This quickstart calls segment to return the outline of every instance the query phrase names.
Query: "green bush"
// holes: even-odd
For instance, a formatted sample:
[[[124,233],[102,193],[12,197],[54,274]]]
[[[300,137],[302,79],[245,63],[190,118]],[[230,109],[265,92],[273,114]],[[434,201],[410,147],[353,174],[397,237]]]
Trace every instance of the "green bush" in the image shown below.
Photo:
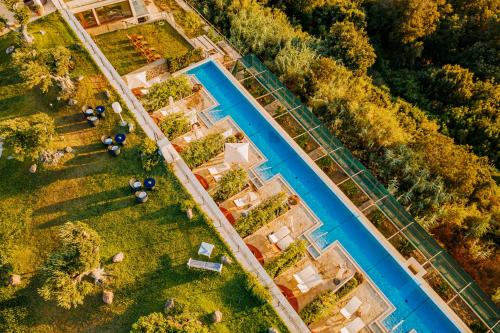
[[[157,145],[155,141],[148,138],[146,138],[139,148],[141,154],[141,158],[144,170],[149,171],[151,170],[159,164],[162,158],[160,154],[159,155],[159,150]]]
[[[270,301],[271,301],[271,295],[268,289],[261,285],[257,278],[253,275],[251,274],[247,274],[245,281],[245,288],[248,292],[254,296],[257,301],[261,304],[264,304]]]
[[[154,111],[166,106],[169,104],[169,97],[173,97],[174,100],[177,100],[187,96],[191,93],[192,89],[190,82],[186,76],[182,75],[183,76],[172,77],[163,82],[155,84],[150,88],[148,93],[143,97],[143,103],[145,107],[148,111]]]
[[[140,317],[137,322],[133,324],[130,333],[201,333],[208,332],[207,328],[203,327],[202,323],[193,316],[186,314],[171,316],[167,316],[159,312],[155,312],[148,315]]]
[[[167,137],[168,139],[172,140],[190,131],[191,127],[190,121],[183,113],[179,112],[177,113],[169,114],[160,121],[159,126],[162,131]]]
[[[248,182],[248,176],[246,171],[242,168],[238,168],[233,170],[228,171],[222,178],[219,186],[217,190],[214,195],[214,200],[217,202],[221,202],[226,200],[232,196],[242,191]]]
[[[192,169],[197,167],[203,164],[216,156],[222,152],[224,148],[225,140],[222,134],[212,134],[205,137],[199,140],[192,142],[182,151],[181,155],[188,167]]]
[[[294,265],[303,258],[307,250],[306,246],[306,242],[303,240],[297,240],[290,245],[288,249],[280,254],[277,258],[265,265],[266,270],[272,278],[274,278]]]
[[[0,287],[2,287],[8,285],[9,278],[13,272],[13,266],[7,260],[3,255],[0,255]]]
[[[236,224],[236,229],[243,238],[251,234],[287,211],[289,208],[287,204],[287,195],[282,192],[271,197],[249,212],[249,214],[240,218]]]
[[[203,59],[203,51],[198,48],[189,51],[181,56],[169,57],[165,58],[165,62],[168,72],[175,72],[190,65],[192,63],[198,62]]]
[[[304,322],[308,325],[321,319],[325,316],[329,314],[332,308],[344,297],[356,288],[360,283],[361,285],[363,279],[362,274],[356,273],[354,277],[350,280],[338,290],[336,292],[330,291],[316,297],[313,301],[308,304],[300,311],[300,315]]]

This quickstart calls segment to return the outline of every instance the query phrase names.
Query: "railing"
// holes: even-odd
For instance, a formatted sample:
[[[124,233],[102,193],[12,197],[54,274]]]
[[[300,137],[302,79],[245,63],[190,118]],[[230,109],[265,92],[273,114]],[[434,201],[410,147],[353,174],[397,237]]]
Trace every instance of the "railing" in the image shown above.
[[[363,191],[398,230],[426,259],[426,264],[433,266],[456,293],[471,309],[488,328],[490,333],[500,331],[498,308],[480,288],[472,278],[425,230],[403,207],[388,191],[351,153],[294,94],[290,92],[278,78],[252,53],[243,57],[240,62],[257,81],[275,98],[281,103],[286,110],[285,114],[291,115],[326,152],[325,157],[329,156],[359,187]]]

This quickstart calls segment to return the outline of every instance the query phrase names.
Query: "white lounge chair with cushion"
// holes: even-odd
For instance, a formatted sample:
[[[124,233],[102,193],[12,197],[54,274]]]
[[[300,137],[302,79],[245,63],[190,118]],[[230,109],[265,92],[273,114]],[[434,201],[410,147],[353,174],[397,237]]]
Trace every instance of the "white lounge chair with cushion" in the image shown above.
[[[340,330],[341,333],[356,333],[366,326],[364,322],[363,322],[361,318],[358,317],[356,318]]]
[[[282,226],[281,228],[274,232],[268,235],[268,237],[269,241],[273,244],[275,244],[285,237],[290,234],[290,229],[286,226]]]
[[[362,302],[358,297],[354,296],[350,300],[340,311],[340,312],[346,319],[350,319],[354,313],[358,310],[362,303]]]
[[[316,270],[314,266],[311,264],[306,266],[303,270],[293,275],[298,284],[297,286],[302,293],[306,293],[312,288],[322,283],[322,278],[320,274]]]
[[[280,240],[276,243],[277,246],[280,250],[285,251],[294,241],[293,237],[289,236],[291,235],[286,235],[285,237]]]
[[[221,273],[223,265],[222,263],[208,262],[197,260],[190,258],[189,259],[187,264],[189,268],[193,268],[218,272],[219,273]]]
[[[213,176],[219,175],[220,174],[230,169],[230,165],[228,163],[224,162],[224,163],[211,167],[208,168],[209,173]]]
[[[258,198],[258,196],[255,192],[251,191],[253,192],[249,192],[245,197],[237,199],[234,200],[235,205],[239,208],[245,207],[245,206],[255,202]]]

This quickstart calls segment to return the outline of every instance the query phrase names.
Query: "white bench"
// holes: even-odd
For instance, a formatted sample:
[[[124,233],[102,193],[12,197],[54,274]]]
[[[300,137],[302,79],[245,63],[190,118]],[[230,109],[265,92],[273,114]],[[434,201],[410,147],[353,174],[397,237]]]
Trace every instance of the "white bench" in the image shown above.
[[[198,269],[214,271],[220,273],[221,273],[223,265],[222,263],[208,262],[197,260],[190,258],[189,259],[187,264],[189,268],[194,268]]]

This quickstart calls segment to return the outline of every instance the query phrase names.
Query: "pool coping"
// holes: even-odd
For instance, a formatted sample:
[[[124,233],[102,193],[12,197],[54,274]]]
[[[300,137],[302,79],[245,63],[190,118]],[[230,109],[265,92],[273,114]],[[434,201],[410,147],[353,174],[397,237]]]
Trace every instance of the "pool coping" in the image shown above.
[[[269,123],[286,141],[312,169],[329,188],[346,206],[351,212],[389,253],[402,268],[458,329],[464,332],[472,332],[469,328],[448,305],[428,284],[423,278],[419,278],[414,275],[406,265],[406,260],[368,219],[359,209],[317,165],[276,121],[266,111],[255,99],[227,69],[219,64],[213,57],[209,57],[199,62],[191,65],[177,72],[178,73],[185,73],[208,62],[212,62],[231,82],[259,112]],[[311,230],[313,232],[324,224],[319,220],[321,224],[318,228]],[[324,249],[325,250],[333,244],[333,242]]]

